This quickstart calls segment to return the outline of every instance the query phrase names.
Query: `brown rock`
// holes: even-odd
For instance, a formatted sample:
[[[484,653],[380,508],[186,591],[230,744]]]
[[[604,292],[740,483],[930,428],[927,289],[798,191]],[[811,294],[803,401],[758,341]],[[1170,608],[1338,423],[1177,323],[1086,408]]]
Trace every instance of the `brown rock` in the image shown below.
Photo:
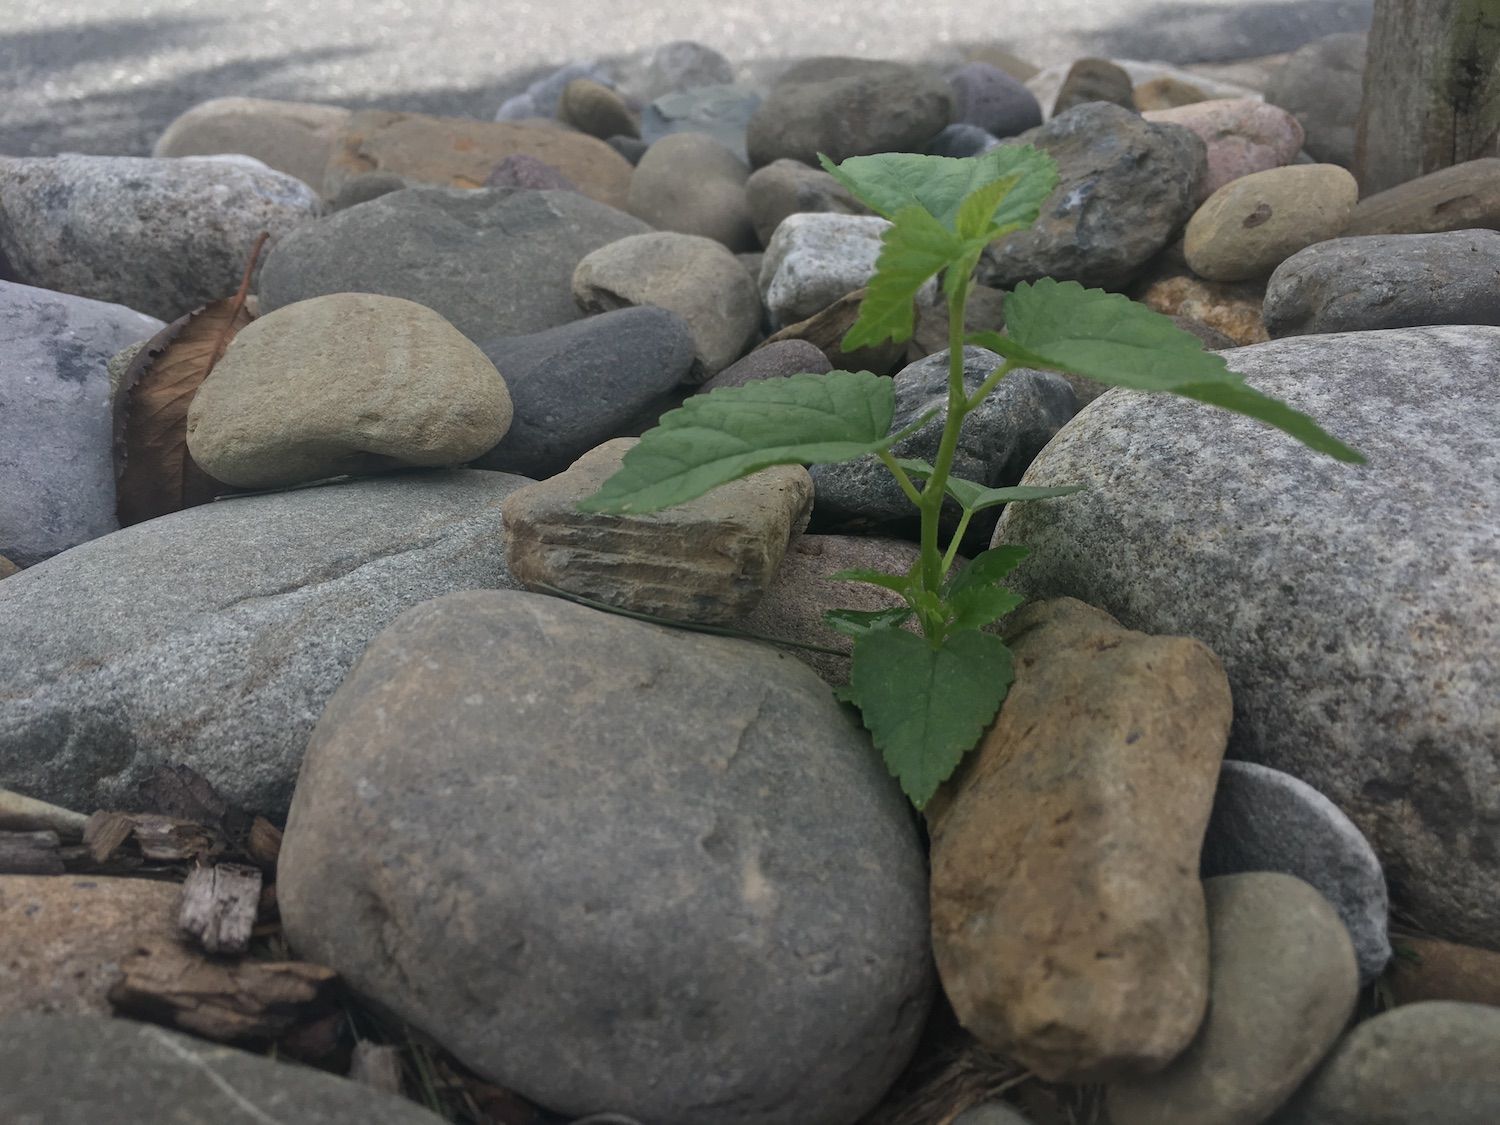
[[[1348,171],[1330,163],[1278,167],[1242,176],[1224,185],[1205,201],[1188,222],[1184,236],[1184,254],[1192,271],[1202,277],[1220,281],[1240,281],[1267,278],[1280,263],[1311,244],[1336,237],[1347,224],[1358,198],[1358,184]]]
[[[507,565],[512,575],[532,591],[547,585],[623,608],[676,620],[725,625],[754,610],[773,580],[792,534],[806,524],[813,497],[812,478],[802,466],[777,466],[720,487],[695,500],[649,515],[618,516],[578,512],[577,503],[593,494],[616,472],[635,439],[615,439],[591,450],[561,474],[515,491],[502,506]]]
[[[1134,107],[1141,112],[1164,110],[1209,100],[1209,95],[1199,87],[1170,75],[1161,75],[1136,85],[1133,90]]]
[[[1149,636],[1124,629],[1107,614],[1069,598],[1028,605],[1006,622],[1005,634],[1015,654],[1016,680],[990,733],[930,805],[933,947],[944,988],[962,1024],[988,1046],[1051,1080],[1098,1080],[1159,1069],[1187,1047],[1202,1021],[1208,996],[1208,945],[1205,904],[1198,876],[1199,853],[1232,715],[1228,682],[1216,656],[1190,638]]]
[[[614,135],[639,137],[639,127],[635,117],[619,94],[605,85],[587,78],[577,78],[568,83],[564,89],[558,107],[558,118],[583,132],[603,141]]]
[[[509,122],[494,122],[377,110],[354,112],[340,133],[324,174],[323,191],[330,198],[338,196],[348,182],[374,172],[458,188],[482,188],[494,166],[506,156],[524,153],[550,165],[576,184],[581,193],[607,205],[624,208],[632,166],[602,140],[568,130]]]
[[[667,135],[653,143],[637,163],[628,194],[628,212],[659,229],[715,239],[733,251],[752,251],[758,245],[746,200],[747,165],[714,138],[703,133],[685,132]]]
[[[1500,1006],[1500,952],[1428,938],[1397,938],[1393,941],[1397,951],[1387,980],[1397,1004],[1408,1004],[1431,1000],[1453,1001]]]
[[[1170,316],[1186,317],[1223,334],[1237,347],[1269,340],[1262,316],[1265,285],[1257,282],[1216,282],[1204,280],[1184,271],[1158,271],[1139,282],[1131,290],[1132,297],[1151,308]]]
[[[723,388],[743,386],[763,379],[787,377],[799,373],[823,374],[832,369],[830,362],[821,350],[805,340],[781,340],[756,349],[703,384],[699,389],[701,394]]]
[[[155,144],[152,155],[162,157],[234,153],[252,156],[275,170],[291,175],[318,189],[338,135],[352,113],[343,107],[243,97],[222,97],[197,104],[173,120]]]
[[[1500,230],[1500,157],[1490,157],[1457,164],[1362,199],[1356,206],[1343,232],[1344,236],[1404,233],[1435,233],[1478,228]]]
[[[0,580],[20,572],[21,568],[9,559],[0,555]]]
[[[811,212],[826,212],[857,215],[871,214],[840,182],[827,172],[792,159],[779,159],[755,171],[745,183],[746,202],[758,240],[762,246],[768,245],[778,225],[791,214]]]
[[[1089,102],[1104,101],[1129,109],[1135,109],[1132,81],[1128,72],[1108,59],[1098,58],[1081,58],[1074,62],[1064,79],[1053,106],[1051,116],[1057,116],[1076,106]]]
[[[841,341],[858,318],[860,303],[868,291],[863,288],[850,293],[813,316],[779,330],[762,343],[761,347],[786,340],[804,340],[821,350],[834,370],[867,370],[879,374],[890,374],[905,364],[907,343],[885,343],[849,352],[842,351]]]

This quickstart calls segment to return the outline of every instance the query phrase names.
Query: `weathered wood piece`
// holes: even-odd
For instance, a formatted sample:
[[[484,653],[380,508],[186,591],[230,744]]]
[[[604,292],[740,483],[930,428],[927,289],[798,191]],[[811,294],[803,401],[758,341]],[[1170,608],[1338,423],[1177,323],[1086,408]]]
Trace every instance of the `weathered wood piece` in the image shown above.
[[[1363,103],[1357,127],[1354,172],[1363,196],[1380,192],[1444,167],[1500,153],[1500,0],[1376,0],[1364,79]]]
[[[85,815],[5,789],[0,789],[0,830],[18,832],[50,830],[67,840],[79,840],[88,819]]]
[[[244,961],[228,964],[205,959],[186,965],[178,960],[156,957],[147,952],[121,960],[122,977],[109,991],[109,1000],[121,1013],[175,1026],[221,1042],[276,1037],[317,1014],[325,1005],[325,991],[337,975],[331,968],[307,963]]]
[[[197,867],[189,875],[184,885],[179,920],[180,928],[197,939],[205,950],[211,953],[243,953],[248,949],[259,905],[262,875],[259,869],[235,864],[220,864],[212,867]]]
[[[60,850],[60,838],[54,830],[25,832],[0,832],[0,875],[62,875],[66,869]]]
[[[348,1077],[353,1080],[390,1094],[400,1095],[402,1091],[400,1048],[367,1040],[359,1040],[353,1049]]]
[[[105,863],[117,852],[132,835],[134,824],[127,814],[100,810],[94,813],[85,824],[83,842],[95,863]]]

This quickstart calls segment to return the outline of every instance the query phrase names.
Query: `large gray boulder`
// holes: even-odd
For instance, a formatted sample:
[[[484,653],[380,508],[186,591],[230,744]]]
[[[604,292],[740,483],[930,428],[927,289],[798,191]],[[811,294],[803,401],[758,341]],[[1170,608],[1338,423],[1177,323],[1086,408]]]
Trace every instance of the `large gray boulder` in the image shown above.
[[[164,326],[162,321],[115,305],[0,280],[0,553],[24,567],[117,528],[108,360],[127,346],[151,337]]]
[[[231,802],[272,816],[285,813],[308,734],[329,697],[372,637],[409,605],[453,590],[515,586],[505,567],[499,505],[526,478],[473,470],[420,473],[212,503],[124,529],[13,576],[0,584],[0,667],[6,670],[0,700],[0,786],[79,810],[134,806],[136,787],[163,763],[184,764],[204,775]]]
[[[647,625],[537,594],[479,591],[442,597],[407,611],[375,641],[319,719],[299,781],[280,859],[279,904],[296,953],[336,968],[349,985],[432,1035],[476,1072],[570,1118],[609,1110],[658,1125],[851,1125],[875,1104],[910,1056],[932,995],[925,862],[910,809],[863,732],[811,669],[768,646]]]
[[[1030,597],[1072,595],[1104,608],[1135,629],[1198,636],[1224,660],[1234,691],[1235,721],[1228,754],[1289,772],[1329,796],[1371,840],[1385,865],[1394,905],[1427,932],[1488,947],[1500,946],[1500,573],[1500,328],[1451,326],[1295,338],[1237,349],[1231,363],[1252,385],[1308,413],[1371,458],[1366,468],[1338,464],[1257,423],[1182,399],[1111,390],[1064,427],[1030,467],[1025,484],[1086,484],[1077,496],[1006,508],[995,541],[1026,544],[1033,552],[1007,583]]]

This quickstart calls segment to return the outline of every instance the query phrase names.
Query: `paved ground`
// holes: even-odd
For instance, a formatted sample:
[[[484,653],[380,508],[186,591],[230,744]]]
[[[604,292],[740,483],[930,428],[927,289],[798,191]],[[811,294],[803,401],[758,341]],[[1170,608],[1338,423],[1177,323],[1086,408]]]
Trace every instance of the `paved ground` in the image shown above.
[[[742,0],[681,0],[668,4],[589,0],[0,0],[0,154],[144,153],[168,121],[192,104],[219,95],[238,94],[490,117],[527,74],[578,56],[616,54],[680,38],[697,38],[737,60],[831,53],[915,59],[950,45],[978,42],[999,43],[1042,66],[1090,52],[1178,62],[1227,60],[1287,50],[1324,33],[1368,27],[1371,0]]]

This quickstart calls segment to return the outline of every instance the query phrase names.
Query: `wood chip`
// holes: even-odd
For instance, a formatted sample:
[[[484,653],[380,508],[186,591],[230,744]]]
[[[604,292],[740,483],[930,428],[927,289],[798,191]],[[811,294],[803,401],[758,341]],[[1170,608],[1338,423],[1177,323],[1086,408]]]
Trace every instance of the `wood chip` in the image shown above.
[[[157,814],[130,814],[133,836],[146,859],[166,862],[192,860],[216,854],[222,850],[222,844],[211,831],[196,822]]]
[[[247,842],[247,853],[253,861],[266,868],[274,868],[279,857],[283,832],[263,817],[257,816],[251,826]]]
[[[0,830],[22,832],[52,830],[62,839],[73,841],[80,839],[88,819],[85,815],[5,789],[0,789]]]
[[[389,1094],[401,1095],[402,1090],[401,1060],[399,1048],[362,1039],[354,1046],[348,1078]]]
[[[337,976],[331,968],[307,963],[245,961],[226,963],[204,959],[188,965],[143,953],[121,959],[122,978],[109,991],[109,1001],[122,1013],[178,1027],[220,1042],[275,1037],[319,1014],[330,1005],[326,992]]]
[[[96,863],[105,863],[131,837],[134,826],[132,819],[126,814],[102,811],[93,813],[84,826],[83,841]]]
[[[39,875],[61,875],[67,871],[60,852],[61,840],[54,830],[26,832],[0,832],[0,874]]]
[[[197,939],[206,951],[212,953],[244,953],[248,948],[259,907],[262,876],[258,868],[233,864],[221,864],[213,867],[197,867],[189,875],[184,885],[179,920],[179,928]]]

